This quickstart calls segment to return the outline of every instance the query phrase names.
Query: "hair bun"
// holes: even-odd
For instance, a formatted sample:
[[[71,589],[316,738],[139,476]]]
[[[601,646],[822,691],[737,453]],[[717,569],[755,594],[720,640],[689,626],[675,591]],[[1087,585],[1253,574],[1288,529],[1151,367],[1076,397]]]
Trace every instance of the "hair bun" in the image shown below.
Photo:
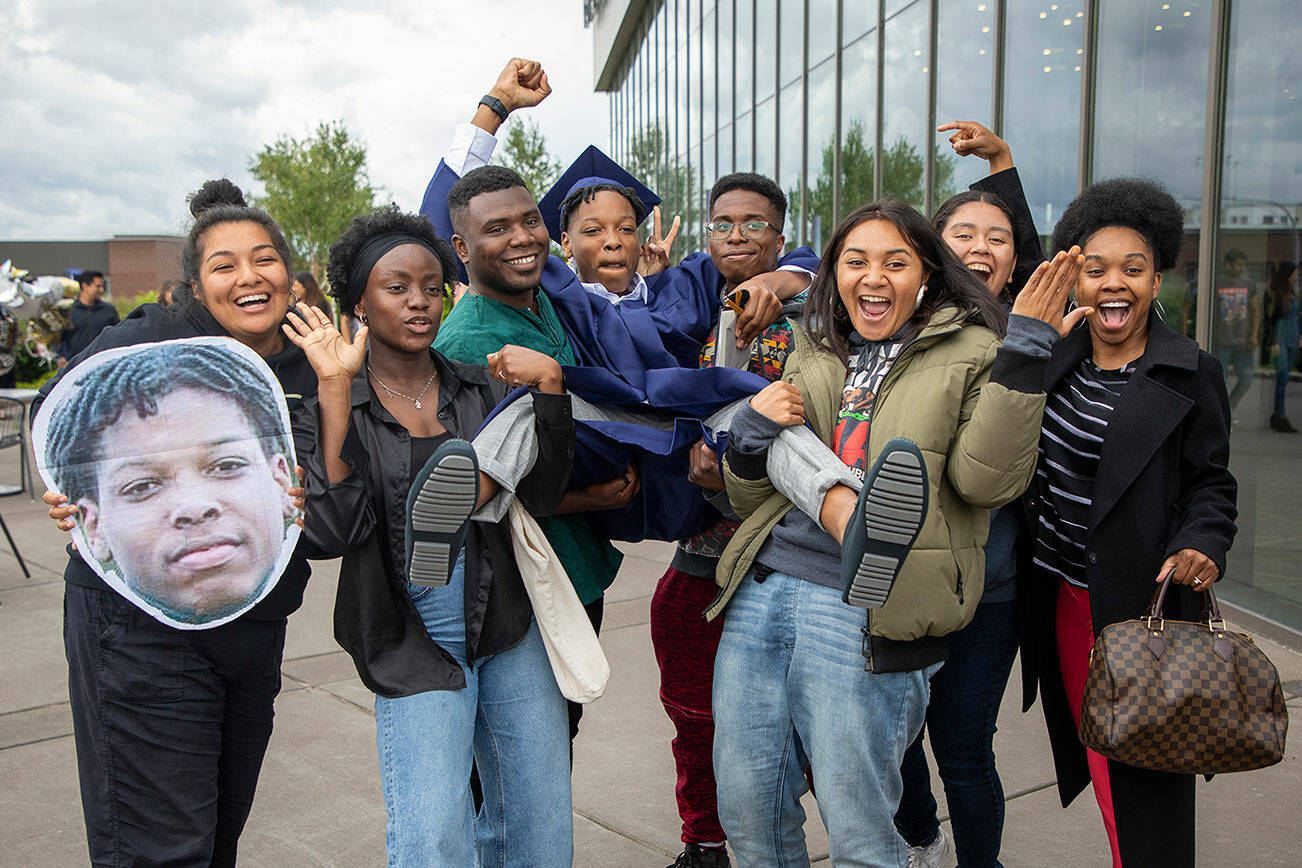
[[[193,217],[197,218],[204,212],[215,207],[231,205],[245,208],[247,204],[241,189],[227,178],[208,180],[195,192],[189,198],[189,208]]]

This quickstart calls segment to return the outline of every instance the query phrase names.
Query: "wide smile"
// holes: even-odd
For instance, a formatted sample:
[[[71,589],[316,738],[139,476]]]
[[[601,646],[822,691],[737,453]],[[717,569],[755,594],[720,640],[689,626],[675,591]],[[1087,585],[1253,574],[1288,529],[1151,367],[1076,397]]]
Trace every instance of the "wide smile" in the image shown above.
[[[512,268],[522,272],[527,272],[532,270],[540,255],[537,252],[528,254],[504,259],[505,263]]]
[[[269,294],[264,292],[252,293],[237,297],[234,301],[235,306],[241,310],[248,313],[258,313],[265,312],[269,307],[271,298]]]
[[[1096,322],[1102,330],[1115,331],[1123,330],[1127,325],[1133,310],[1133,302],[1119,299],[1101,302],[1096,305],[1097,312],[1095,316]]]
[[[991,266],[984,262],[975,261],[966,263],[965,264],[967,268],[988,284],[993,276],[993,270]]]

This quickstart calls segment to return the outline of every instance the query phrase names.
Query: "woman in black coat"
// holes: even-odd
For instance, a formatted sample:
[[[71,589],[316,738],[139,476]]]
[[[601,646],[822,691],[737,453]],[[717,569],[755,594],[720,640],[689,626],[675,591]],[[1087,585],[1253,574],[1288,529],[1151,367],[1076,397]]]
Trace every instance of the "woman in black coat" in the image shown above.
[[[1092,780],[1117,866],[1194,866],[1194,777],[1143,770],[1087,753],[1077,734],[1089,650],[1103,626],[1141,616],[1161,578],[1171,571],[1175,587],[1167,599],[1167,617],[1196,620],[1202,606],[1197,594],[1221,577],[1236,528],[1236,483],[1229,470],[1229,405],[1219,363],[1191,340],[1167,328],[1151,308],[1161,286],[1161,272],[1175,264],[1183,234],[1183,210],[1162,188],[1148,182],[1116,179],[1087,188],[1068,208],[1054,233],[1057,248],[1080,244],[1085,258],[1076,296],[1078,303],[1092,309],[1086,323],[1056,345],[1047,376],[1048,393],[1036,479],[1023,499],[1031,531],[1019,572],[1025,708],[1041,695],[1064,807]]]

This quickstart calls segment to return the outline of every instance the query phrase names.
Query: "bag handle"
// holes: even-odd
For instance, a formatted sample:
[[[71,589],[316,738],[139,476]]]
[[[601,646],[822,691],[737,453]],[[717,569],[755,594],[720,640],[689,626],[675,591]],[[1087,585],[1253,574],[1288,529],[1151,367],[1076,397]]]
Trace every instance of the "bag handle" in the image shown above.
[[[1166,651],[1167,645],[1163,635],[1164,625],[1164,604],[1168,590],[1173,583],[1172,578],[1175,570],[1173,566],[1165,575],[1162,582],[1154,592],[1149,605],[1142,619],[1149,633],[1146,645],[1156,659],[1160,659]],[[1202,594],[1202,613],[1199,623],[1204,624],[1213,635],[1213,652],[1224,661],[1229,661],[1233,654],[1233,646],[1227,634],[1227,628],[1214,592],[1210,586]]]

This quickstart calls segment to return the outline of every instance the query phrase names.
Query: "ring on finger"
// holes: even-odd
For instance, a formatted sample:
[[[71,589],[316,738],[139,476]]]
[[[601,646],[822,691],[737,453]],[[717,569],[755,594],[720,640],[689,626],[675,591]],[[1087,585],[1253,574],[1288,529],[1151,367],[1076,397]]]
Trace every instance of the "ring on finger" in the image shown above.
[[[1195,576],[1193,580],[1194,585],[1195,584],[1201,584],[1203,581],[1201,577],[1199,576]]]

